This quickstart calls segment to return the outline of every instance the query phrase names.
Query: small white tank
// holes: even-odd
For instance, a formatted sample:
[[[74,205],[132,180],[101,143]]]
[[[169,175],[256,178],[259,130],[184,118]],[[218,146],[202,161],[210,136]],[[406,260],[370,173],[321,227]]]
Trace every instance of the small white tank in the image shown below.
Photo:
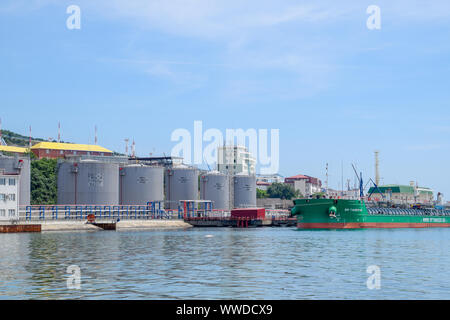
[[[61,205],[118,205],[119,201],[119,165],[116,163],[107,163],[91,160],[76,162],[62,162],[58,164],[57,185],[58,189],[57,194],[57,203]]]
[[[155,167],[136,164],[134,165],[128,165],[120,168],[120,192],[119,196],[121,205],[145,205],[150,201],[163,201],[164,199],[163,187],[164,167]]]
[[[179,200],[198,200],[198,169],[190,167],[184,166],[180,166],[176,167],[173,167],[165,171],[165,189],[166,209],[177,209],[179,204]]]
[[[234,176],[234,208],[252,208],[256,207],[256,176],[252,175],[239,174]]]
[[[203,200],[208,200],[212,201],[213,205],[213,209],[224,210],[230,210],[230,181],[229,176],[218,172],[219,171],[212,171],[200,176],[200,198]]]

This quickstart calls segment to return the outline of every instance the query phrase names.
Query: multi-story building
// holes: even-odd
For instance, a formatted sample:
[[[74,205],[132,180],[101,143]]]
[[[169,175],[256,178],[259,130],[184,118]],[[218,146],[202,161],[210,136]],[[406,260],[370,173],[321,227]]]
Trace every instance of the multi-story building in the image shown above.
[[[273,183],[281,183],[283,182],[283,178],[282,176],[278,174],[264,175],[260,174],[256,175],[256,180],[257,188],[263,190],[267,190],[272,184]]]
[[[271,184],[274,183],[282,183],[284,179],[281,175],[277,174],[266,175],[258,174],[257,176],[256,174],[257,183],[258,181],[263,182],[267,182]]]
[[[285,178],[285,183],[290,184],[294,187],[295,190],[300,192],[302,196],[309,196],[315,194],[313,193],[321,192],[321,188],[322,184],[320,179],[305,175],[299,174],[294,176]]]
[[[246,147],[242,146],[227,145],[218,148],[218,171],[225,174],[234,175],[241,173],[251,175],[255,175],[255,168],[256,160],[252,156]]]
[[[412,204],[419,203],[428,204],[433,203],[433,190],[429,188],[414,186],[413,182],[412,184],[408,185],[390,185],[378,186],[378,189],[371,187],[368,192],[368,194],[371,194],[369,200],[380,201],[389,201],[396,204]],[[382,193],[385,197],[383,199]]]
[[[88,155],[89,156],[112,156],[113,152],[107,149],[100,146],[95,145],[75,144],[68,143],[46,142],[40,142],[31,147],[31,151],[39,158],[63,158],[66,156]]]
[[[262,190],[267,191],[268,189],[272,184],[272,183],[261,181],[256,181],[256,185],[257,189],[258,189]]]
[[[5,173],[2,169],[0,172],[0,221],[11,220],[18,220],[19,216],[19,178],[18,174]]]

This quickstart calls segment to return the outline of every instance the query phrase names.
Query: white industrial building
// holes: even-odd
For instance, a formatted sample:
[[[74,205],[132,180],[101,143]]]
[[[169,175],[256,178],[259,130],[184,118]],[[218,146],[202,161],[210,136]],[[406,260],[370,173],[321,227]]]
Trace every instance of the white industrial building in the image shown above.
[[[267,175],[258,174],[257,176],[256,174],[256,180],[257,188],[261,190],[266,190],[274,183],[282,183],[284,179],[281,175],[277,174],[273,174]]]
[[[370,195],[369,200],[378,201],[389,201],[395,204],[417,204],[415,203],[432,204],[433,202],[433,190],[429,188],[417,186],[412,180],[409,185],[400,185],[394,184],[378,186],[377,188],[371,187],[368,192],[368,195]]]
[[[327,197],[332,198],[352,199],[356,200],[360,198],[359,195],[360,191],[359,189],[345,190],[336,190],[329,188],[327,190],[323,189],[323,192],[327,194],[326,195]]]
[[[19,216],[19,174],[10,174],[0,171],[0,221],[18,220]]]
[[[256,176],[257,182],[266,182],[271,184],[274,183],[281,183],[284,181],[284,177],[278,174],[274,174],[266,175],[259,174]]]
[[[246,147],[242,146],[227,145],[218,148],[218,171],[224,174],[233,175],[240,174],[255,175],[255,170],[256,160],[252,156]]]
[[[321,192],[321,188],[322,184],[320,180],[320,179],[305,175],[299,174],[294,176],[285,178],[285,183],[288,184],[292,185],[295,190],[300,192],[302,196],[309,196],[315,194],[313,193]]]

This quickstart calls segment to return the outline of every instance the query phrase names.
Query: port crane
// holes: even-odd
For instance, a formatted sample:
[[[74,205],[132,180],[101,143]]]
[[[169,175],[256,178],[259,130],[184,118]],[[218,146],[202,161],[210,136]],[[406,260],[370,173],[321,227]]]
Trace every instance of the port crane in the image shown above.
[[[359,175],[358,175],[357,171],[354,165],[352,163],[352,167],[355,174],[358,180],[359,184],[360,194],[360,198],[363,198],[364,196],[364,191],[369,183],[372,182],[374,186],[374,189],[369,193],[368,197],[369,199],[375,190],[379,192],[383,199],[387,198],[386,197],[381,191],[378,186],[373,180],[372,178],[369,178],[369,180],[365,186],[364,187],[362,173],[361,171]]]

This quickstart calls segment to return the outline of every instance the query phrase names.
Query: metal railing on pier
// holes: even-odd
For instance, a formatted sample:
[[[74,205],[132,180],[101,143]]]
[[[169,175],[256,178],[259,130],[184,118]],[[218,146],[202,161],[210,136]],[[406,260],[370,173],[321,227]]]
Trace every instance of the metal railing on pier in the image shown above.
[[[403,208],[396,208],[374,207],[367,207],[368,214],[373,215],[400,215],[423,216],[450,216],[450,210],[427,209],[413,209],[411,208],[407,209]]]
[[[269,219],[285,219],[291,216],[291,214],[289,210],[277,209],[266,209],[266,218]]]
[[[19,213],[19,220],[26,221],[64,220],[86,220],[90,216],[94,215],[96,219],[121,220],[130,220],[167,219],[183,219],[183,213],[176,210],[172,210],[158,209],[153,206],[130,205],[125,206],[119,205],[115,206],[89,205],[40,205],[38,206],[28,206],[20,208]]]
[[[138,220],[161,219],[180,219],[192,217],[202,217],[222,219],[231,218],[231,212],[226,210],[212,210],[208,208],[204,210],[184,210],[182,206],[178,210],[166,209],[162,209],[162,206],[154,202],[149,202],[148,205],[116,205],[112,206],[108,205],[40,205],[24,206],[19,209],[19,221],[37,221],[58,220],[62,221],[67,220],[87,220],[89,216],[94,216],[96,220],[102,219],[113,220]],[[266,209],[266,219],[285,219],[290,216],[289,210],[276,210]]]

